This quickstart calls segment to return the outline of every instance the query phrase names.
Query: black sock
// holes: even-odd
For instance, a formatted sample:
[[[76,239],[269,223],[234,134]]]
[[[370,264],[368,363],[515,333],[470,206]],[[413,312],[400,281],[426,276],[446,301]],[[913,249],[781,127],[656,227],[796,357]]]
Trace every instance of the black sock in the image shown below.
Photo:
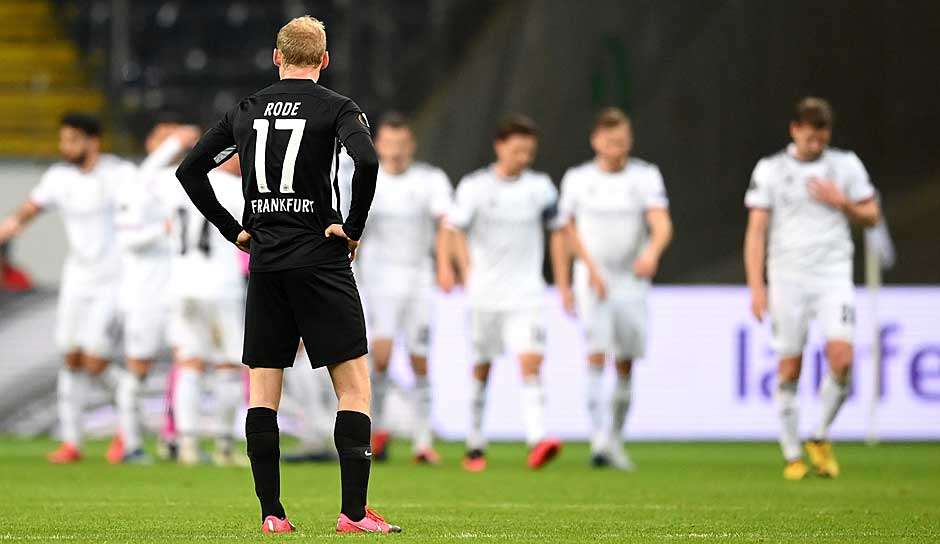
[[[268,515],[273,515],[281,519],[287,517],[280,502],[279,452],[279,431],[277,421],[277,412],[269,408],[261,407],[255,407],[248,410],[246,422],[247,454],[250,460],[256,493],[260,501],[262,522]]]
[[[338,453],[341,473],[342,495],[342,505],[341,512],[354,521],[364,519],[372,452],[370,444],[371,432],[371,420],[367,415],[360,412],[342,410],[337,412],[334,434],[335,445]]]

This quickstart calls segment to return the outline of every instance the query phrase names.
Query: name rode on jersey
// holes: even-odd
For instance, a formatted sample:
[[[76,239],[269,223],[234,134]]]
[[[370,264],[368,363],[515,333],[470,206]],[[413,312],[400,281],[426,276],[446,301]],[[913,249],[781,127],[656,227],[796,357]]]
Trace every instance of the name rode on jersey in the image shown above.
[[[254,199],[250,201],[251,209],[253,214],[280,212],[303,213],[316,213],[315,202],[311,199],[287,198],[268,198],[266,199]]]

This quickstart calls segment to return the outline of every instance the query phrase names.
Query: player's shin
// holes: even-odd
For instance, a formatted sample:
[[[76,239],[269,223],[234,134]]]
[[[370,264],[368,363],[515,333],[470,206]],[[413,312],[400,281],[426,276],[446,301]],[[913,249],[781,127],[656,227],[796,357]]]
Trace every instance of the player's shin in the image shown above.
[[[334,434],[334,439],[339,459],[341,476],[342,498],[341,512],[353,521],[362,520],[366,515],[367,494],[372,453],[370,445],[371,423],[369,416],[361,412],[346,410],[341,410],[337,412]]]
[[[531,448],[537,444],[545,437],[544,416],[543,402],[544,398],[542,386],[538,375],[531,375],[523,377],[522,403],[526,440],[527,445]]]
[[[84,371],[67,368],[59,370],[57,386],[57,407],[63,442],[70,444],[78,448],[81,443],[81,418],[84,407],[85,397],[89,384],[89,377]]]
[[[201,388],[201,372],[192,366],[181,366],[178,371],[176,382],[176,390],[174,398],[174,414],[179,441],[180,453],[180,461],[185,464],[194,464],[199,462],[198,440]]]
[[[236,419],[244,399],[244,391],[243,372],[241,368],[230,368],[222,367],[216,369],[213,384],[213,392],[215,407],[215,416],[219,431],[216,443],[216,453],[229,457],[232,453],[233,433]]]
[[[415,414],[414,445],[415,452],[418,453],[428,450],[432,447],[431,413],[431,391],[428,375],[416,375],[414,389]]]
[[[120,378],[116,394],[116,402],[121,433],[125,452],[134,452],[142,447],[139,411],[139,398],[144,376],[138,375],[132,372],[125,372]]]
[[[612,407],[612,439],[619,443],[621,438],[630,407],[632,395],[632,383],[631,374],[625,375],[618,375],[613,395],[611,401]]]
[[[821,421],[813,437],[816,440],[824,441],[828,440],[830,427],[842,406],[848,395],[850,387],[848,375],[840,379],[830,371],[823,380],[819,392],[821,403]]]
[[[598,365],[593,363],[588,365],[588,375],[586,396],[589,416],[590,426],[591,449],[592,453],[600,453],[605,449],[607,440],[605,429],[605,417],[602,400],[603,376],[603,364]]]
[[[467,451],[482,450],[486,448],[486,440],[482,430],[486,399],[486,381],[478,378],[474,377],[472,381],[471,402],[471,416],[470,427],[467,436]]]
[[[779,441],[784,458],[788,461],[793,461],[801,458],[801,450],[798,429],[797,380],[785,381],[779,379],[774,396],[781,425]]]
[[[280,457],[279,442],[279,431],[276,411],[265,407],[253,407],[248,410],[245,427],[247,443],[247,453],[249,458],[257,496],[260,502],[262,522],[267,516],[274,516],[280,519],[284,519],[286,514],[280,500],[280,485],[279,462]]]

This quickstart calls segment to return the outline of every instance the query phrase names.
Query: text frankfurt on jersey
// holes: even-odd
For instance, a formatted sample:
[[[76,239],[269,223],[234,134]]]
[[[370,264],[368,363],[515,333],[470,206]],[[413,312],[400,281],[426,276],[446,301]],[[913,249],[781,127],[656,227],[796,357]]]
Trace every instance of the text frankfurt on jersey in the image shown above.
[[[315,213],[314,201],[312,199],[290,198],[268,198],[266,199],[257,199],[251,200],[251,209],[253,214],[279,212],[306,213]]]

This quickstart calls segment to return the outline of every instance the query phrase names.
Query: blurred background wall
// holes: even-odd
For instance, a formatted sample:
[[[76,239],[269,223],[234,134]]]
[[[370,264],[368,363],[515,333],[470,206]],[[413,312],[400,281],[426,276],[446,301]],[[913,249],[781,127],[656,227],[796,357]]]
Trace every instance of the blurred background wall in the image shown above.
[[[660,281],[678,283],[729,283],[743,281],[740,250],[746,214],[741,201],[755,161],[785,146],[788,112],[797,98],[810,93],[830,98],[838,116],[833,144],[858,151],[880,190],[900,258],[885,280],[896,283],[937,283],[940,279],[940,134],[940,77],[933,65],[940,47],[940,2],[923,0],[783,1],[756,0],[666,1],[644,0],[541,1],[437,0],[212,1],[152,0],[5,0],[0,13],[0,156],[51,159],[55,152],[55,127],[62,110],[77,108],[102,112],[110,124],[109,146],[122,153],[139,154],[141,138],[154,121],[172,119],[210,124],[239,98],[277,78],[269,58],[278,27],[291,17],[309,12],[327,22],[332,63],[320,82],[356,99],[373,119],[394,108],[416,118],[422,158],[442,166],[454,180],[489,161],[492,124],[508,110],[532,115],[542,126],[542,146],[537,165],[558,180],[566,168],[590,158],[587,135],[593,113],[604,105],[621,105],[634,117],[637,136],[636,154],[661,166],[671,198],[677,237],[661,268]],[[6,171],[4,183],[34,184],[36,178]],[[19,192],[6,192],[0,212],[8,211]]]

